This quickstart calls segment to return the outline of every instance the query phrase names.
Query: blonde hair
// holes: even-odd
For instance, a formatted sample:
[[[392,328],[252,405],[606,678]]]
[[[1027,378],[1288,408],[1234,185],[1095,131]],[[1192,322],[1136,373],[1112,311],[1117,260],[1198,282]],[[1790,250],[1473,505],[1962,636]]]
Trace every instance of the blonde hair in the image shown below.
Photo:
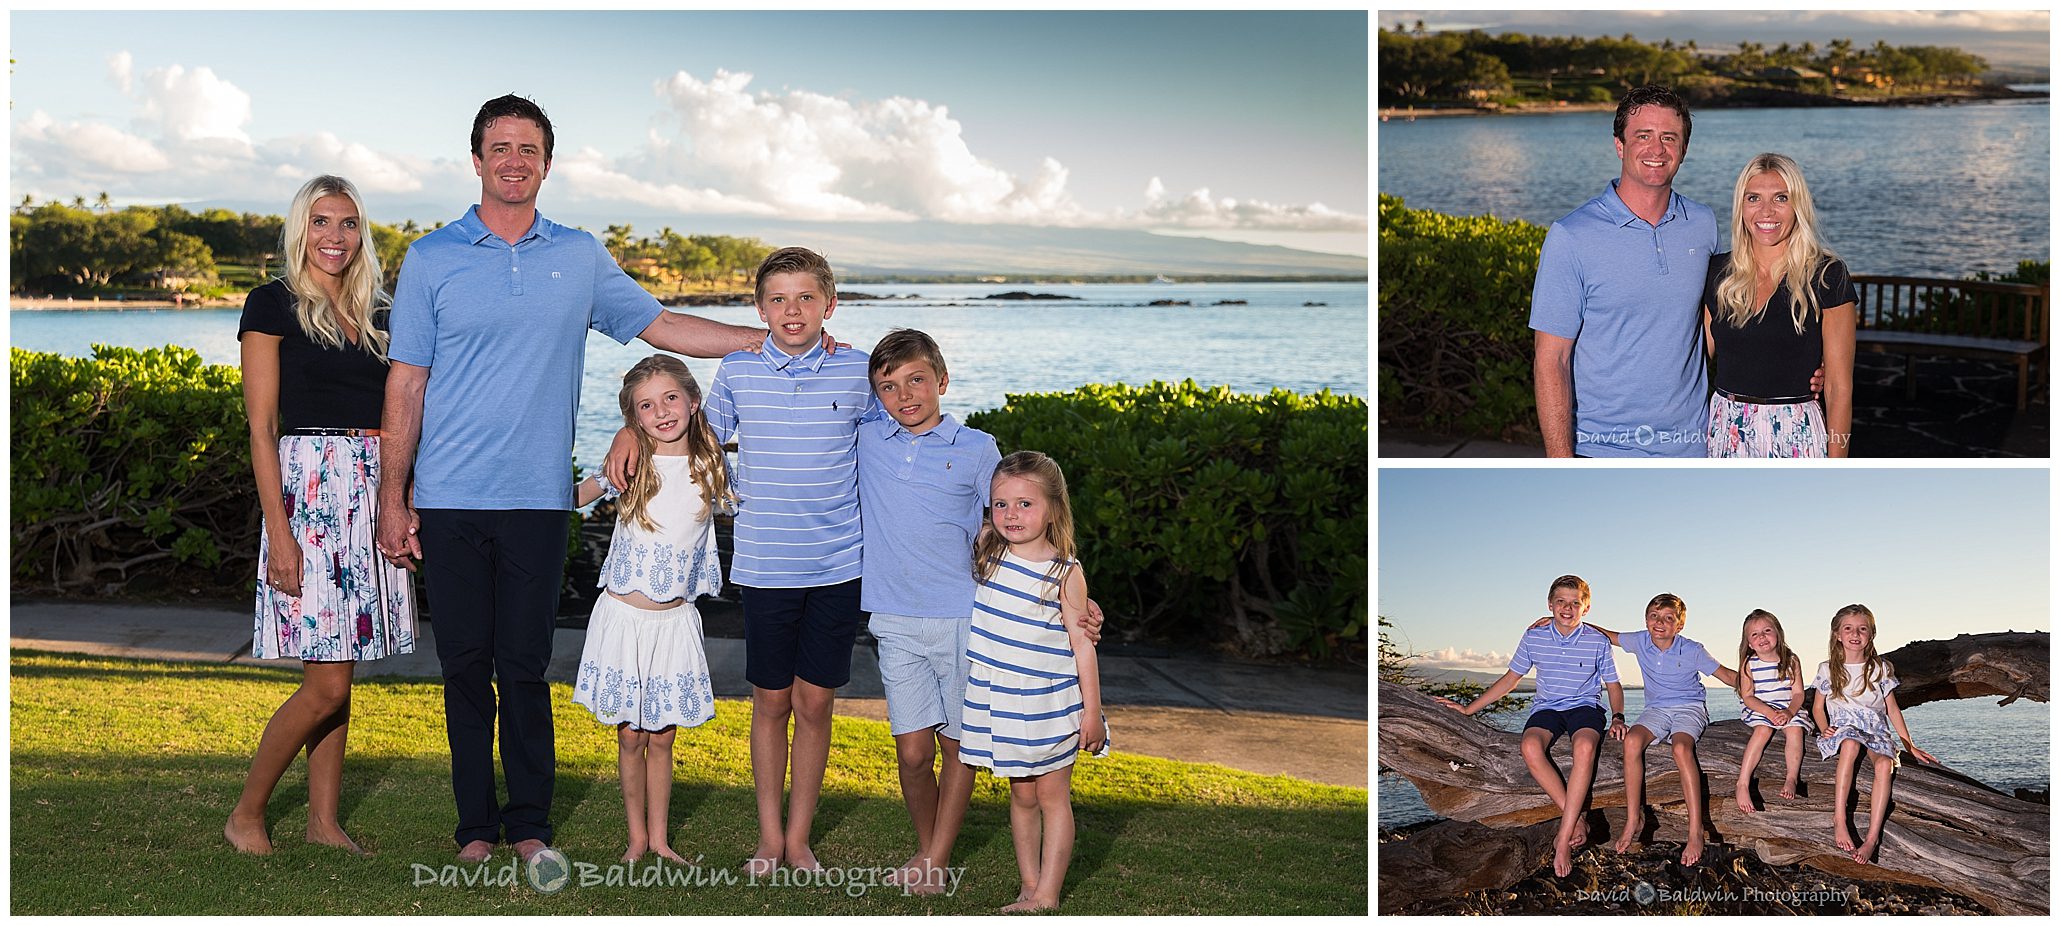
[[[1757,620],[1764,620],[1772,626],[1775,638],[1774,652],[1777,669],[1777,679],[1791,679],[1800,676],[1800,659],[1788,646],[1785,639],[1785,631],[1775,615],[1764,610],[1755,609],[1746,616],[1742,625],[1738,661],[1738,692],[1743,696],[1752,692],[1755,686],[1751,677],[1749,660],[1756,656],[1750,642],[1750,625]]]
[[[1760,270],[1744,202],[1748,182],[1762,173],[1777,173],[1786,186],[1792,213],[1792,229],[1785,241],[1785,253],[1775,268],[1789,297],[1793,325],[1798,335],[1805,330],[1805,320],[1820,311],[1811,279],[1821,275],[1835,256],[1819,238],[1811,194],[1796,162],[1783,154],[1763,153],[1752,158],[1739,175],[1734,188],[1730,261],[1716,289],[1716,305],[1712,307],[1713,317],[1739,329],[1752,322],[1764,311],[1767,304],[1756,299],[1756,283]]]
[[[1842,699],[1846,697],[1846,686],[1849,680],[1845,668],[1845,656],[1838,632],[1841,621],[1849,615],[1864,616],[1870,632],[1862,655],[1863,667],[1862,680],[1863,688],[1871,688],[1877,679],[1891,679],[1896,677],[1892,663],[1879,656],[1875,644],[1876,618],[1866,606],[1856,603],[1840,608],[1831,621],[1829,648],[1829,671],[1832,689],[1829,697]]]
[[[1057,582],[1077,556],[1074,535],[1074,520],[1070,508],[1065,478],[1060,466],[1047,455],[1034,451],[1018,451],[1003,458],[994,472],[993,482],[1010,477],[1023,478],[1040,486],[1044,491],[1049,510],[1043,538],[1050,543],[1057,555],[1046,577]],[[973,550],[973,570],[976,580],[985,581],[998,568],[1007,540],[994,528],[991,516],[983,522]]]
[[[282,227],[281,254],[284,281],[295,298],[295,312],[300,328],[309,339],[334,350],[346,347],[345,327],[339,316],[357,333],[358,344],[383,362],[387,362],[388,333],[372,326],[373,312],[387,300],[379,285],[382,279],[372,229],[356,187],[347,180],[333,175],[321,175],[309,181],[296,192]],[[347,197],[357,213],[361,241],[343,275],[339,289],[340,304],[333,304],[327,291],[316,282],[314,272],[308,269],[306,252],[309,224],[315,203],[327,196]]]
[[[647,531],[657,530],[657,523],[649,516],[649,503],[661,488],[661,478],[653,463],[657,442],[640,426],[635,407],[634,392],[654,376],[670,377],[693,404],[695,409],[684,424],[684,436],[694,478],[712,518],[719,501],[727,498],[729,491],[723,449],[706,418],[700,387],[685,364],[676,357],[657,353],[638,362],[625,374],[618,401],[627,427],[637,438],[637,471],[617,497],[618,515]]]

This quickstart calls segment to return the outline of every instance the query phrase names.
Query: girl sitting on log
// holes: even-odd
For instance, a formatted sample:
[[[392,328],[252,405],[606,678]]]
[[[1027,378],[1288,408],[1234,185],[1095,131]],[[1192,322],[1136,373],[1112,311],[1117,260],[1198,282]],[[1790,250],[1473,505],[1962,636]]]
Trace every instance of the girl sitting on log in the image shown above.
[[[1740,675],[1737,690],[1742,702],[1742,720],[1753,731],[1741,759],[1735,794],[1737,806],[1746,814],[1755,812],[1749,791],[1759,760],[1777,730],[1783,733],[1786,774],[1780,798],[1793,801],[1799,793],[1804,731],[1810,729],[1808,717],[1804,713],[1800,660],[1785,642],[1785,633],[1775,615],[1756,608],[1745,618],[1739,651]]]
[[[1833,810],[1834,845],[1857,861],[1871,864],[1878,848],[1900,750],[1905,745],[1919,761],[1935,764],[1938,760],[1913,744],[1892,691],[1898,684],[1893,665],[1875,651],[1875,617],[1865,605],[1852,604],[1838,610],[1832,622],[1828,661],[1819,666],[1813,686],[1819,693],[1812,711],[1821,733],[1816,741],[1822,758],[1837,757]],[[1855,847],[1846,804],[1852,792],[1861,751],[1870,752],[1874,770],[1868,836]]]

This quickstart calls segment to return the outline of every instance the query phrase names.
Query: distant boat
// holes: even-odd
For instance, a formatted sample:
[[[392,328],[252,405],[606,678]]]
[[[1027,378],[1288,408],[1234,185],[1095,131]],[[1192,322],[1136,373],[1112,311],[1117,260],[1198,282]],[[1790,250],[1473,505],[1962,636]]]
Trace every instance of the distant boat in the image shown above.
[[[1162,274],[1154,277],[1150,282],[1153,284],[1174,284],[1174,280]]]

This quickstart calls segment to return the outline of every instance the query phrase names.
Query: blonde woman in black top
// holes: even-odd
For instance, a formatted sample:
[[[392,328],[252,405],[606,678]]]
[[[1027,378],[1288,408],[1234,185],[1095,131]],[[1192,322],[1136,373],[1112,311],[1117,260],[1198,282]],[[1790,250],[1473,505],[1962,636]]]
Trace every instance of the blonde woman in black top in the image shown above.
[[[1809,190],[1795,161],[1783,155],[1768,153],[1755,156],[1738,176],[1733,199],[1732,252],[1713,255],[1704,292],[1705,343],[1713,358],[1707,455],[1717,457],[1846,457],[1850,448],[1857,297],[1845,265],[1821,242]],[[1812,386],[1813,374],[1821,367],[1823,379],[1821,406]]]
[[[305,674],[299,688],[278,708],[265,728],[238,804],[223,831],[239,851],[264,855],[272,850],[263,813],[274,786],[300,750],[309,753],[307,841],[362,852],[337,821],[354,663],[414,650],[415,609],[407,574],[378,555],[373,544],[379,469],[379,431],[387,369],[387,335],[375,321],[381,275],[360,196],[347,179],[322,175],[304,185],[295,196],[282,228],[282,276],[249,294],[239,332],[252,461],[263,516],[252,655],[301,660]]]

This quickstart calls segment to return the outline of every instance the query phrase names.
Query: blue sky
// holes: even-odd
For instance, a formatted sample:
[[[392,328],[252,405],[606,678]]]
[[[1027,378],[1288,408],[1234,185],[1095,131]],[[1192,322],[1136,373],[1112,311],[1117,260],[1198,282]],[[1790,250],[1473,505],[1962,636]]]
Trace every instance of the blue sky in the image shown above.
[[[478,194],[465,146],[470,117],[484,99],[511,91],[537,99],[556,122],[558,152],[541,204],[604,212],[609,203],[658,204],[687,216],[717,214],[808,220],[921,220],[1142,229],[1366,255],[1368,23],[1366,13],[737,13],[654,12],[11,13],[11,199],[110,195],[118,202],[279,200],[313,172],[345,172],[375,201],[446,203],[452,216]]]
[[[1926,45],[1958,47],[1987,59],[1992,66],[2048,66],[2050,58],[2050,13],[2047,9],[1894,11],[1886,10],[1534,10],[1381,10],[1377,25],[1391,29],[1421,20],[1430,31],[1480,29],[1491,34],[1511,32],[1540,35],[1590,37],[1631,35],[1654,44],[1669,37],[1681,44],[1693,39],[1702,51],[1728,53],[1747,40],[1771,49],[1784,41],[1796,46],[1807,40],[1821,47],[1833,38],[1846,38],[1862,49],[1882,40],[1894,46]]]
[[[1796,652],[1810,669],[1826,658],[1830,617],[1845,603],[1865,603],[1876,615],[1882,652],[1915,640],[2006,630],[2049,630],[2049,473],[2042,469],[1587,470],[1574,471],[1385,468],[1378,478],[1377,606],[1396,626],[1391,635],[1427,667],[1501,672],[1525,625],[1543,613],[1547,587],[1560,574],[1580,574],[1594,591],[1589,621],[1614,630],[1642,629],[1643,607],[1657,593],[1681,595],[1690,610],[1685,635],[1705,644],[1725,665],[1733,665],[1743,615],[1758,607],[1778,615]],[[1637,679],[1635,660],[1618,660],[1627,684]]]

